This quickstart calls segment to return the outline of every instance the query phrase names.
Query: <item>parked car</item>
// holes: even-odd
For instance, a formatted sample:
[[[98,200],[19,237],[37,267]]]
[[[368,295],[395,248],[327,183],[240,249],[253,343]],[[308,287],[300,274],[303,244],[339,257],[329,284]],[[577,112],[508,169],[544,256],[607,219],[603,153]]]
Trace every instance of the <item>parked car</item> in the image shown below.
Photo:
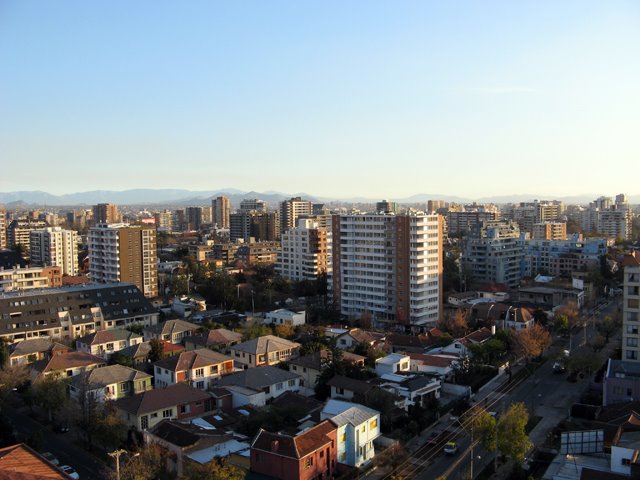
[[[59,468],[62,470],[71,478],[75,480],[79,480],[80,478],[79,474],[72,467],[67,465],[64,465]]]
[[[556,373],[564,373],[566,369],[564,365],[563,364],[559,362],[555,362],[553,365],[553,372]]]
[[[69,426],[64,424],[55,424],[53,428],[54,432],[59,433],[68,433],[70,430]]]
[[[41,454],[45,459],[54,465],[59,465],[59,461],[55,455],[54,455],[50,452],[45,452]]]
[[[457,453],[458,447],[456,442],[448,442],[443,449],[445,454],[450,455],[454,455]]]

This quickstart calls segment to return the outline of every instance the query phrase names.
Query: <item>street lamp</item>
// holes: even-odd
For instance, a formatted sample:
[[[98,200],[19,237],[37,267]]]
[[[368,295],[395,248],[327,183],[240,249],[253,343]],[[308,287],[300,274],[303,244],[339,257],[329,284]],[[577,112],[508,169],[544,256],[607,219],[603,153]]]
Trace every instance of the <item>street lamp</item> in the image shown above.
[[[119,449],[112,452],[108,452],[108,455],[115,459],[116,463],[116,480],[120,480],[120,464],[119,459],[122,454],[129,454],[129,452],[123,449]],[[134,453],[136,454],[131,455],[130,461],[132,460],[131,459],[136,457],[140,455],[139,453]]]

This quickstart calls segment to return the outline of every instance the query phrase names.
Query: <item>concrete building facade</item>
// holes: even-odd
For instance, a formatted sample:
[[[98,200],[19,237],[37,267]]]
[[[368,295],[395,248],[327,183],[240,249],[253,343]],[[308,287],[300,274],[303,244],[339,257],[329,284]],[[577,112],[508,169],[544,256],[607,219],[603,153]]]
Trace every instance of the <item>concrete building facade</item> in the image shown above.
[[[320,228],[317,223],[309,219],[299,219],[297,227],[291,229],[282,235],[281,244],[276,269],[280,275],[293,281],[310,280],[317,279],[320,275],[328,273],[331,263],[330,255],[331,247],[331,232]]]
[[[78,274],[78,235],[76,231],[63,229],[60,227],[50,227],[43,229],[30,232],[30,257],[33,264],[40,266],[56,266],[61,268],[64,275],[74,276]]]

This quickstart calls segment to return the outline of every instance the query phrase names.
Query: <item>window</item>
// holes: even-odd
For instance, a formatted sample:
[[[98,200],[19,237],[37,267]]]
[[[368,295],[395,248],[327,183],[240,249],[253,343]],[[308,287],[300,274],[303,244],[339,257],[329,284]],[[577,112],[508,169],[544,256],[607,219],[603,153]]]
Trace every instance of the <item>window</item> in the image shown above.
[[[306,458],[305,461],[305,469],[310,468],[312,465],[313,467],[313,457],[309,456],[311,457]]]
[[[631,460],[627,458],[622,458],[621,460],[621,464],[627,466],[631,464]]]
[[[172,415],[172,409],[167,409],[162,412],[163,418],[170,418]]]
[[[637,347],[638,345],[638,339],[636,338],[627,338],[626,341],[626,345],[630,347]]]
[[[627,333],[630,334],[638,334],[638,326],[636,325],[627,325]]]
[[[195,370],[195,377],[198,378],[202,378],[204,375],[204,368],[199,368]]]
[[[377,428],[378,423],[377,418],[371,421],[370,422],[370,429],[374,429]]]
[[[346,432],[343,432],[340,437],[340,442],[342,443],[346,442]]]
[[[149,416],[152,418],[156,418],[158,417],[158,413],[156,412],[154,413],[153,413]]]
[[[211,366],[210,371],[211,374],[217,374],[218,372],[218,365],[213,365],[215,366]]]
[[[288,381],[288,386],[291,387],[295,386],[295,379],[292,379]]]
[[[283,389],[283,384],[282,382],[277,384],[276,385],[276,390],[278,391]]]
[[[149,416],[145,415],[141,417],[141,429],[147,429],[149,425],[148,418],[148,417]]]
[[[191,406],[188,404],[184,405],[181,405],[180,408],[180,413],[183,414],[187,414],[191,412]]]
[[[637,359],[637,351],[633,350],[627,350],[626,353],[626,359],[635,360]]]
[[[320,451],[319,453],[319,457],[322,458],[324,458],[324,451]]]
[[[195,386],[196,386],[197,389],[203,390],[205,387],[205,382],[203,381],[198,381]]]

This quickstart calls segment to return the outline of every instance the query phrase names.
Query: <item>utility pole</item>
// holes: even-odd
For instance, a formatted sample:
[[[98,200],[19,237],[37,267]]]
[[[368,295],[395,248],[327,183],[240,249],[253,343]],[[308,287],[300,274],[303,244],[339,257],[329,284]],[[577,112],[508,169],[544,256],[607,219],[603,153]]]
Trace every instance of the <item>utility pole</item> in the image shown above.
[[[471,448],[470,453],[471,451],[470,474],[470,480],[474,480],[474,437],[473,420],[471,423]]]
[[[108,455],[114,458],[115,458],[116,464],[116,480],[120,480],[120,466],[119,459],[121,455],[127,453],[127,451],[122,449],[119,449],[112,452],[109,452]]]

